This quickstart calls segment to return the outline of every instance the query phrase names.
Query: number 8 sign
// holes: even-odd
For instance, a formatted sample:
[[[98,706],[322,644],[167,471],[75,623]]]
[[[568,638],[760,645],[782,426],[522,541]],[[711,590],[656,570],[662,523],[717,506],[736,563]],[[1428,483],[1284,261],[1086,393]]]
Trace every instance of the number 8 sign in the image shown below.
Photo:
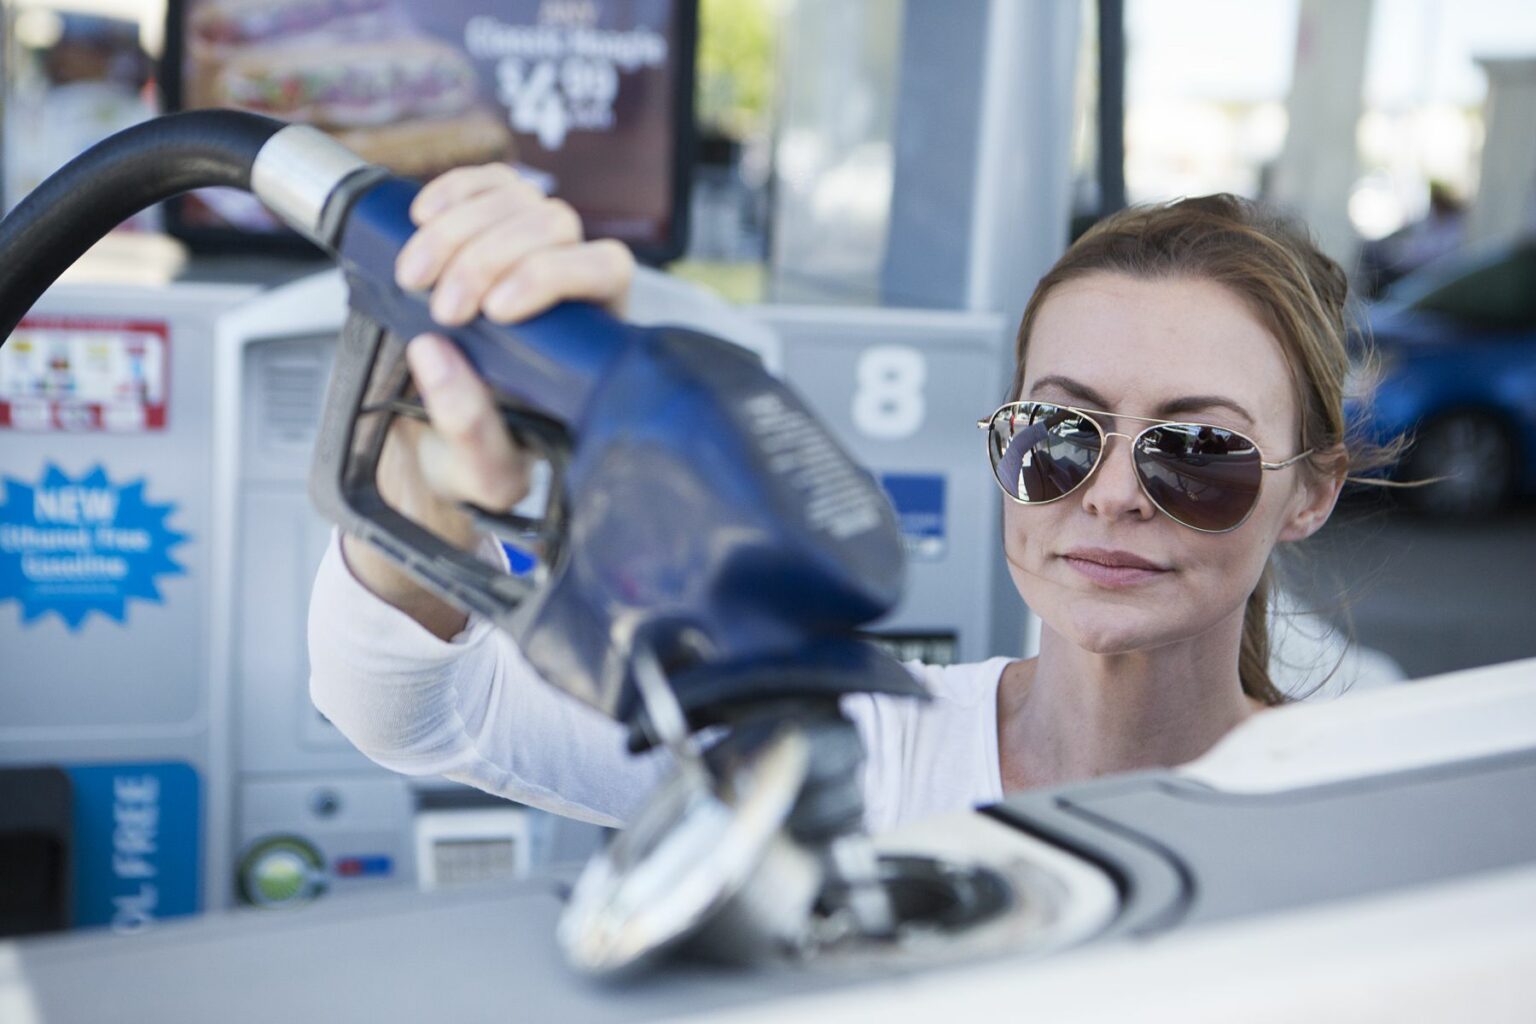
[[[921,351],[911,346],[884,345],[868,348],[860,356],[856,371],[856,383],[851,412],[855,427],[868,438],[880,440],[898,440],[912,436],[923,426],[926,410],[924,391],[927,379],[926,361]]]

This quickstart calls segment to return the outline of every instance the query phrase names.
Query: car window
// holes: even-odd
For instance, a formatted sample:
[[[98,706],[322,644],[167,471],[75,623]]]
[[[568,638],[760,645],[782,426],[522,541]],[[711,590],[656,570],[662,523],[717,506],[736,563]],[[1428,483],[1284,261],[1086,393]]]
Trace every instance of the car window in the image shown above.
[[[1516,249],[1503,259],[1480,266],[1429,291],[1412,304],[1413,308],[1441,313],[1476,327],[1499,329],[1536,329],[1536,244],[1527,244]]]

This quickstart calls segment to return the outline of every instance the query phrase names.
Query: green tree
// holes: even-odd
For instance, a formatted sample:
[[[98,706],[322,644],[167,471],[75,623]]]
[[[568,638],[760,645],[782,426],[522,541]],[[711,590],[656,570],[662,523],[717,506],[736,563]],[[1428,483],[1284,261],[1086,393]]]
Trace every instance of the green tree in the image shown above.
[[[774,19],[770,0],[701,0],[697,74],[697,111],[701,127],[740,139],[766,130],[773,89]]]

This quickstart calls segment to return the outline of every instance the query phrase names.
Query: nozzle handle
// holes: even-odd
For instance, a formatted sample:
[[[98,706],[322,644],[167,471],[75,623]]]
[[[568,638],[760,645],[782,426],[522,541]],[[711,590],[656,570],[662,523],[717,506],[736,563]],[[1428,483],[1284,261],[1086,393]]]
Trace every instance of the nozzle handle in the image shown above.
[[[350,286],[350,306],[403,339],[428,331],[446,335],[457,343],[493,391],[569,425],[579,421],[595,388],[615,359],[638,338],[638,332],[593,304],[565,302],[528,321],[511,325],[495,324],[482,316],[462,327],[445,327],[432,320],[424,293],[405,290],[395,283],[394,264],[398,253],[415,229],[408,212],[419,185],[399,178],[387,178],[372,185],[355,199],[346,215],[336,250]]]

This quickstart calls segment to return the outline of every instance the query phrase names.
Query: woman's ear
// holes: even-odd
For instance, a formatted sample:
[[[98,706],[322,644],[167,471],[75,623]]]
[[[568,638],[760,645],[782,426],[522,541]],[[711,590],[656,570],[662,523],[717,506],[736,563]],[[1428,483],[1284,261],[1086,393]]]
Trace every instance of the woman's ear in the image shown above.
[[[1341,448],[1334,452],[1323,453],[1316,460],[1320,465],[1303,463],[1300,482],[1277,540],[1282,541],[1299,541],[1311,536],[1325,524],[1335,507],[1347,474],[1347,459],[1345,451]]]

